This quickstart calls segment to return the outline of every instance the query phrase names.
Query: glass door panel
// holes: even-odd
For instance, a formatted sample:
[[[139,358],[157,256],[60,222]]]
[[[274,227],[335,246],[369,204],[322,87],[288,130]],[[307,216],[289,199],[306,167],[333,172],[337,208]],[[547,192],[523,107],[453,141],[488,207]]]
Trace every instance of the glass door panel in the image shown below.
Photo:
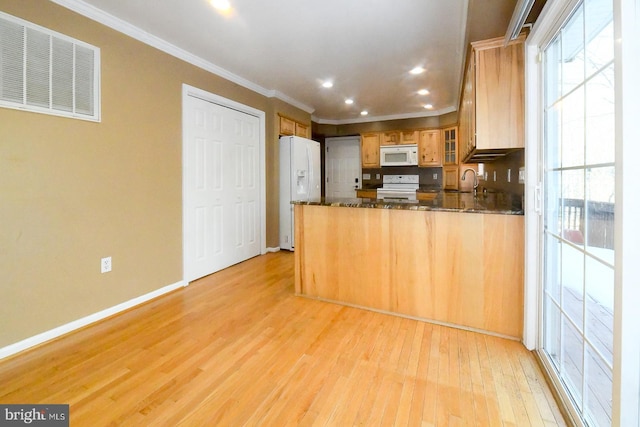
[[[563,387],[567,401],[571,402],[586,424],[596,426],[611,426],[613,351],[614,243],[613,239],[615,196],[615,131],[612,0],[586,0],[580,3],[544,51],[544,116],[543,237],[543,352]]]

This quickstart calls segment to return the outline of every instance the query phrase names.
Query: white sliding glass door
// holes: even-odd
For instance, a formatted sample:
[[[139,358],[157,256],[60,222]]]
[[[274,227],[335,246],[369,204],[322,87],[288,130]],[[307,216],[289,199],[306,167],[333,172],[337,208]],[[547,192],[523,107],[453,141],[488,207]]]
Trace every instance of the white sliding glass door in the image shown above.
[[[614,246],[615,174],[615,96],[613,0],[585,0],[580,2],[543,51],[544,117],[543,158],[543,229],[541,245],[543,249],[543,294],[542,299],[543,351],[579,417],[590,426],[610,426],[612,417],[615,250]]]

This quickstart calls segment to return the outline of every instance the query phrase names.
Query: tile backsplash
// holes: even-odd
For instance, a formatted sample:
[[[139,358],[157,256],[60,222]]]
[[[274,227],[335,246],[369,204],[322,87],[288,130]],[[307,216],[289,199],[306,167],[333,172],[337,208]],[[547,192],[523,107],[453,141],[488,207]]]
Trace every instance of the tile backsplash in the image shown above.
[[[385,175],[419,175],[419,182],[421,187],[432,187],[435,189],[442,189],[442,167],[429,167],[427,168],[414,166],[402,166],[400,167],[389,167],[369,169],[363,169],[363,183],[362,187],[365,188],[378,187],[382,185],[382,177]],[[370,179],[364,179],[365,174],[370,174]]]

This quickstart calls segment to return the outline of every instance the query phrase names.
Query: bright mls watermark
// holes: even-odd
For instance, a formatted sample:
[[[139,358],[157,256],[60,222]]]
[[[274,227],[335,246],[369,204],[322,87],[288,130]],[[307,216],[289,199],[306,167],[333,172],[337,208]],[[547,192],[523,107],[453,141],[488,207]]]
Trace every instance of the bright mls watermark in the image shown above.
[[[0,404],[0,427],[21,426],[56,427],[69,427],[69,404]]]

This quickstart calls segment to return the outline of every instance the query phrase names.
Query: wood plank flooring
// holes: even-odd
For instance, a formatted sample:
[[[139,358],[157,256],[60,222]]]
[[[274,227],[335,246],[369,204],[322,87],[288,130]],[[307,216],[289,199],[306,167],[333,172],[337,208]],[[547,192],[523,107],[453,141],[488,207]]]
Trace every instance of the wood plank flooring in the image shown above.
[[[545,426],[566,425],[532,355],[518,342],[299,297],[293,295],[293,254],[283,252],[257,257],[202,279],[181,290],[0,363],[0,403],[69,403],[71,426],[299,426]]]

